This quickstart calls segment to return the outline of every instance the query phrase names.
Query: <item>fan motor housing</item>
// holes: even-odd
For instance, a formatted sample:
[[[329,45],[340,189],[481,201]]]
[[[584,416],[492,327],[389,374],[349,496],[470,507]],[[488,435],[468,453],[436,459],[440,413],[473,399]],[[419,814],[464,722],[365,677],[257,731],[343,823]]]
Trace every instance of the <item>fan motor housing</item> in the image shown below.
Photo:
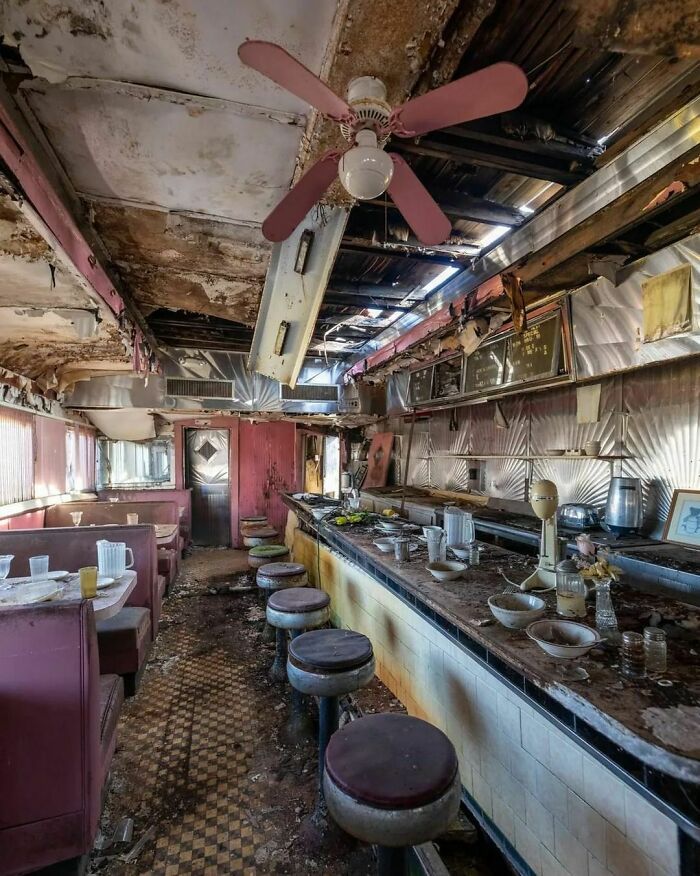
[[[340,126],[344,138],[350,142],[354,142],[357,132],[364,129],[374,130],[378,137],[379,145],[384,145],[390,133],[386,129],[391,112],[391,108],[386,99],[386,88],[382,80],[372,76],[364,76],[353,79],[349,84],[347,94],[347,99],[357,118],[356,122],[351,125],[342,122]]]

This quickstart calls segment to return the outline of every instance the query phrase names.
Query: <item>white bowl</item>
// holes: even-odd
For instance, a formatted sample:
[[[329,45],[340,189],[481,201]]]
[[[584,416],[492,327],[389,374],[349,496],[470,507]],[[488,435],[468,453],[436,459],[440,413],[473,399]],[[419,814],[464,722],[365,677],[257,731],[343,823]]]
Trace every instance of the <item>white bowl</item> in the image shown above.
[[[397,532],[401,530],[404,525],[404,521],[385,520],[381,520],[377,523],[382,529],[388,532]]]
[[[464,571],[468,568],[466,564],[455,561],[441,561],[428,564],[426,568],[436,581],[451,581],[460,577]]]
[[[571,659],[583,656],[602,640],[597,631],[583,624],[570,621],[542,619],[530,624],[526,630],[528,636],[540,646],[544,651],[552,656]]]
[[[524,593],[502,593],[489,597],[488,604],[493,616],[504,626],[511,629],[523,629],[538,619],[544,614],[546,603],[539,597]]]
[[[373,542],[378,549],[384,553],[391,553],[394,549],[394,539],[388,537],[378,539]]]
[[[470,557],[472,546],[468,544],[457,544],[450,546],[449,550],[453,552],[458,559],[463,560],[468,560]]]

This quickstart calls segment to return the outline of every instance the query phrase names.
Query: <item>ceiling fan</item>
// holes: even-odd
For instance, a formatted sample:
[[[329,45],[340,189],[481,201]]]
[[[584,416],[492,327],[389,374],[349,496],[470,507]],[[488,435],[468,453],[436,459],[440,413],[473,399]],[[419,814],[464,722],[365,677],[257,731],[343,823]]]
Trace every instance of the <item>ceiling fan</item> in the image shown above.
[[[329,150],[307,172],[265,219],[262,226],[263,235],[272,242],[285,241],[330,186],[337,174],[343,187],[355,198],[362,200],[377,198],[386,190],[418,239],[425,245],[436,245],[445,241],[451,233],[451,223],[402,157],[394,153],[385,153],[384,147],[391,133],[401,137],[414,137],[445,127],[512,110],[522,103],[528,91],[527,77],[518,66],[507,62],[496,63],[393,108],[386,101],[386,88],[381,80],[372,76],[355,77],[349,84],[347,101],[338,96],[314,74],[280,46],[266,41],[247,40],[238,47],[238,55],[243,63],[259,72],[340,124],[342,133],[351,145],[346,151]]]

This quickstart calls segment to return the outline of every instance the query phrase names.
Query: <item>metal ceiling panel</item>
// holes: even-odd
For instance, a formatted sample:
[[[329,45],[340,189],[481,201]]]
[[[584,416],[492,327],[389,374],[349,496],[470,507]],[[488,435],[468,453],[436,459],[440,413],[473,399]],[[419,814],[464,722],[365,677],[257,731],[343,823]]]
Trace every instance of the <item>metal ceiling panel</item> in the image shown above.
[[[112,82],[77,79],[58,85],[29,84],[26,91],[30,105],[44,127],[76,189],[82,193],[238,220],[260,221],[288,190],[301,130],[296,117],[241,107],[221,100],[197,98],[151,88]]]
[[[0,5],[6,36],[16,43],[35,76],[56,82],[75,75],[132,82],[294,112],[307,112],[306,104],[239,62],[235,48],[247,38],[270,40],[281,45],[317,74],[320,70],[335,11],[335,4],[324,0],[254,0],[247,2],[224,0],[181,0],[171,3],[160,0],[110,0],[109,4],[98,0],[3,0]]]

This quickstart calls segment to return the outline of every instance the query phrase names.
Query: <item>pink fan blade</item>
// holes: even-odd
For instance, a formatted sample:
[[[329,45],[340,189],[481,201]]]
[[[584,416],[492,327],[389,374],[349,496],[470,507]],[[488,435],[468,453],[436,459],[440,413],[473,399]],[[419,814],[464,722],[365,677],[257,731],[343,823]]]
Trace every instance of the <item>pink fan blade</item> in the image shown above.
[[[273,43],[263,41],[249,40],[239,45],[238,52],[240,60],[248,66],[254,69],[336,121],[349,121],[354,119],[354,113],[346,102],[336,94],[312,72],[281,47]]]
[[[527,95],[528,87],[527,77],[517,65],[501,61],[407,102],[393,111],[390,121],[391,130],[400,136],[414,136],[488,116],[513,110],[521,104]]]
[[[265,238],[272,242],[280,242],[288,238],[318,200],[322,197],[337,175],[340,153],[335,150],[330,150],[307,172],[265,219],[262,226],[262,231]]]
[[[452,228],[451,223],[405,161],[398,155],[389,153],[394,165],[393,175],[387,191],[416,236],[422,243],[429,246],[442,243],[449,238]]]

